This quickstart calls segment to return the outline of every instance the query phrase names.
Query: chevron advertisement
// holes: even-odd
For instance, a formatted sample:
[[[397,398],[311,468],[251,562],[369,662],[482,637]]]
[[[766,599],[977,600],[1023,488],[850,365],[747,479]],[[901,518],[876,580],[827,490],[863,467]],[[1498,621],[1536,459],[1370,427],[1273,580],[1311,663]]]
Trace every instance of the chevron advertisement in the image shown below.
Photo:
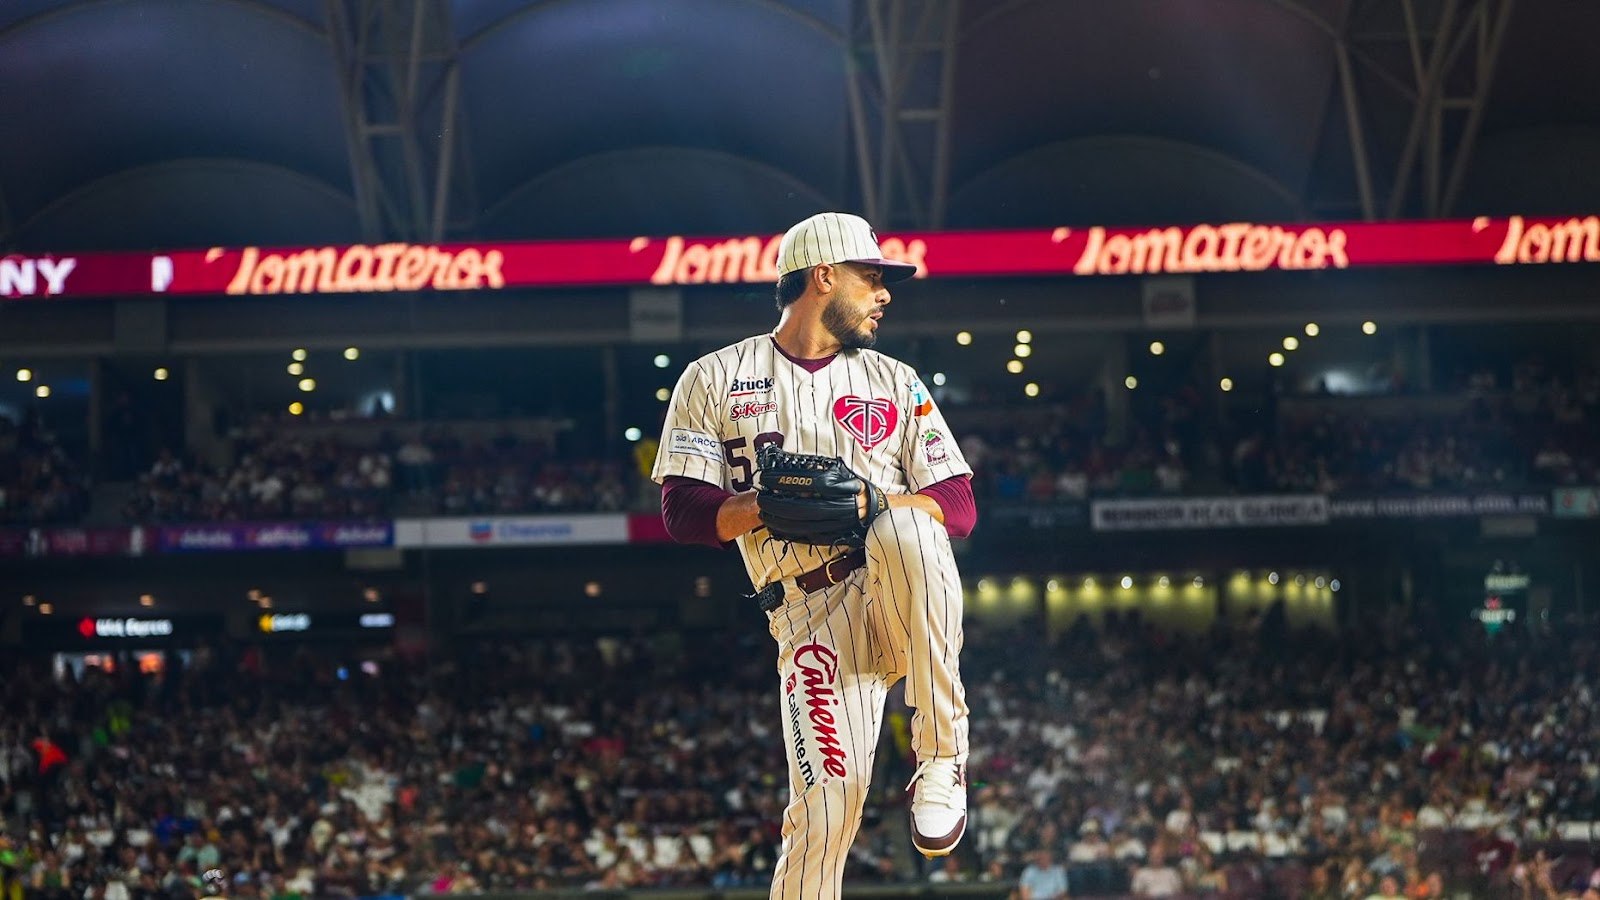
[[[395,522],[395,546],[401,548],[461,548],[623,544],[629,541],[628,515],[619,513],[414,519],[402,519]]]

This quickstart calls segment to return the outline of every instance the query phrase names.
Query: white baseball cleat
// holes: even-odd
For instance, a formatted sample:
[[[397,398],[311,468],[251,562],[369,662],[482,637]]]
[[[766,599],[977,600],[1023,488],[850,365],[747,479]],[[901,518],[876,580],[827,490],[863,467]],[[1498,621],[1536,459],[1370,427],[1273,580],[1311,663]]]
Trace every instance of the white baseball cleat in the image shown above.
[[[908,788],[913,794],[910,811],[912,841],[917,850],[929,859],[950,854],[963,836],[967,821],[967,799],[965,769],[953,757],[927,759],[920,764]]]

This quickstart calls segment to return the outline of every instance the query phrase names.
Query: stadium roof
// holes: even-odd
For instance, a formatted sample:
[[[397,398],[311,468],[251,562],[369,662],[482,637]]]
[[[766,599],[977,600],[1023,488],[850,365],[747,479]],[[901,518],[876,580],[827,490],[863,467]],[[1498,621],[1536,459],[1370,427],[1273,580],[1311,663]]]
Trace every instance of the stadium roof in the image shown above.
[[[1276,219],[1521,212],[1594,212],[1600,201],[1600,69],[1592,61],[1600,4],[1461,0],[601,0],[21,0],[0,3],[0,248],[79,249],[339,241],[378,237],[375,215],[406,221],[405,188],[426,199],[443,168],[448,202],[435,230],[445,236],[560,236],[773,231],[822,207],[864,208],[864,186],[881,159],[939,185],[938,212],[893,206],[880,217],[955,228],[1256,217]],[[1406,156],[1419,89],[1440,87],[1438,156],[1425,126]],[[381,88],[404,84],[414,2],[420,4],[415,87],[408,102]],[[900,155],[874,135],[881,110],[906,111]],[[360,119],[414,124],[414,146],[358,125]],[[1470,151],[1455,179],[1450,168],[1460,147]],[[1358,155],[1368,168],[1364,204]]]

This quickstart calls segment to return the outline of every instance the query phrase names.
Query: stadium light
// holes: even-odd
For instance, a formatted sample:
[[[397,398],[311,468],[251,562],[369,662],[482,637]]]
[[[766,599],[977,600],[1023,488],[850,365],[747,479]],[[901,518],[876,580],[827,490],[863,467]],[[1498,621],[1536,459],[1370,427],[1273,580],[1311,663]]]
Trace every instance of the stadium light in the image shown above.
[[[971,344],[973,339],[971,333],[967,331],[961,331],[956,334],[955,339],[959,346],[967,346]]]
[[[661,402],[667,402],[670,398],[671,392],[669,388],[661,387],[656,390],[655,395],[656,399]]]
[[[302,362],[306,360],[308,355],[306,350],[302,348],[296,348],[291,354],[293,361]]]
[[[1130,590],[1133,585],[1133,580],[1131,576],[1123,575],[1120,581],[1120,587],[1124,590]]]
[[[155,603],[155,598],[150,594],[146,593],[139,596],[139,602],[142,607],[152,607]]]
[[[303,392],[311,392],[315,390],[316,386],[316,381],[311,378],[302,378],[298,383],[298,388]]]
[[[1137,389],[1138,384],[1138,380],[1134,375],[1129,375],[1124,380],[1125,387],[1129,390]]]
[[[1153,355],[1159,356],[1163,354],[1166,349],[1162,341],[1153,341],[1149,346],[1149,352]]]
[[[630,427],[625,430],[624,435],[625,439],[630,442],[638,442],[642,437],[642,432],[640,428],[636,427]]]
[[[25,368],[19,368],[16,372],[16,380],[19,382],[27,382],[33,379],[34,374],[31,369]]]
[[[1220,389],[1224,392],[1228,392],[1232,391],[1234,387],[1234,383],[1232,379],[1224,376],[1220,381]]]
[[[41,615],[47,616],[53,614],[53,604],[46,602],[39,605],[38,610]]]
[[[156,381],[166,381],[170,377],[170,373],[168,369],[164,367],[159,367],[154,370],[153,376]]]
[[[1017,359],[1011,359],[1006,365],[1007,371],[1012,374],[1020,374],[1023,370],[1023,363]]]
[[[1016,334],[1016,343],[1025,344],[1031,343],[1032,337],[1031,331],[1027,330],[1019,330]]]
[[[1299,339],[1291,335],[1285,337],[1282,342],[1284,350],[1293,351],[1299,348]]]
[[[1362,323],[1362,330],[1365,335],[1374,335],[1377,331],[1377,324],[1373,321],[1369,320]]]
[[[946,384],[947,379],[945,373],[941,372],[935,372],[932,376],[932,381],[935,386],[942,386]]]
[[[40,384],[35,390],[36,397],[41,399],[48,398],[51,394],[51,389],[48,385]]]
[[[1318,336],[1320,329],[1317,323],[1313,322],[1306,324],[1304,329],[1305,333],[1308,337],[1314,337]]]
[[[1029,382],[1024,387],[1024,392],[1027,397],[1037,397],[1040,391],[1039,385],[1033,382]]]
[[[665,369],[671,364],[670,357],[665,354],[657,354],[653,360],[655,367]]]
[[[1019,358],[1025,358],[1031,355],[1031,346],[1027,344],[1020,344],[1020,343],[1014,346],[1014,355]]]
[[[304,408],[302,402],[296,401],[289,404],[288,410],[291,415],[298,416],[304,412]]]
[[[299,362],[291,362],[287,367],[287,372],[292,376],[301,376],[304,372],[304,365]]]
[[[1285,358],[1281,352],[1274,352],[1269,355],[1268,360],[1269,364],[1274,367],[1279,367],[1284,366]]]
[[[360,356],[360,352],[358,348],[353,346],[345,348],[343,355],[346,360],[353,361],[357,360]]]
[[[35,596],[30,594],[31,595],[23,595],[22,601],[25,606],[34,606],[37,604],[37,600]]]

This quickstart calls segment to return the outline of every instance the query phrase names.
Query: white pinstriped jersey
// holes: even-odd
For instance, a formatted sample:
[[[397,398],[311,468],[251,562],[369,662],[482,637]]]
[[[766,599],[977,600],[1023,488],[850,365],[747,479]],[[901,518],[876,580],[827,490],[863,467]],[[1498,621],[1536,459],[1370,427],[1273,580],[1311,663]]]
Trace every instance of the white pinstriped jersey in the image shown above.
[[[699,358],[687,367],[673,392],[652,476],[659,483],[669,476],[689,476],[737,493],[750,489],[756,451],[774,441],[788,451],[841,457],[852,470],[893,494],[916,492],[944,479],[972,474],[941,413],[912,367],[872,350],[845,350],[813,374],[780,353],[770,333],[747,339]],[[808,572],[833,558],[828,549],[775,540],[761,528],[739,537],[738,545],[754,587]]]

